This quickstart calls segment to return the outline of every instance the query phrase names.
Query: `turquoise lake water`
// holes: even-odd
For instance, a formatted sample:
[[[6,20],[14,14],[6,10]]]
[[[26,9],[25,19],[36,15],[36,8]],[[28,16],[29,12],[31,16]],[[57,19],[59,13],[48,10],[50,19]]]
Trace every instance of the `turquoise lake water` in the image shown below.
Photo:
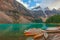
[[[17,30],[22,30],[20,29],[24,30],[23,29],[36,28],[40,28],[45,30],[46,29],[49,27],[54,27],[58,25],[54,24],[50,24],[38,23],[32,23],[28,24],[0,24],[0,30],[11,29],[16,31]]]
[[[45,23],[27,23],[27,24],[0,24],[0,37],[2,37],[2,39],[4,39],[5,40],[6,39],[7,40],[8,39],[8,40],[11,39],[11,40],[18,40],[19,37],[21,37],[23,39],[24,36],[24,30],[30,29],[30,28],[41,28],[41,29],[46,30],[48,27],[55,27],[58,26],[57,24],[45,24]],[[1,39],[1,38],[0,38]],[[5,38],[5,39],[4,38]]]
[[[14,35],[18,36],[17,35],[19,36],[20,34],[23,35],[25,29],[26,30],[32,28],[40,28],[44,30],[45,30],[49,27],[55,27],[59,25],[55,24],[51,24],[39,23],[29,23],[27,24],[0,24],[0,35],[7,35],[14,36],[12,35],[16,36]]]

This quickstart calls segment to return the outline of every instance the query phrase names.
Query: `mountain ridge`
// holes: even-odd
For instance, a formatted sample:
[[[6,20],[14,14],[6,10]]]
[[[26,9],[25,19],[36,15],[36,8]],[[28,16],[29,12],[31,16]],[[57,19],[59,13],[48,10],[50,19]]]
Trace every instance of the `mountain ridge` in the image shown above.
[[[38,6],[34,8],[33,7],[32,11],[35,17],[36,15],[38,19],[40,17],[38,16],[43,17],[45,18],[47,14],[47,17],[50,17],[54,15],[60,14],[60,10],[58,9],[53,8],[51,11],[48,7],[47,7],[43,9],[39,6]]]
[[[26,20],[24,19],[28,20],[30,18],[26,19],[24,16],[32,17],[29,11],[30,10],[28,10],[20,3],[15,0],[0,0],[0,13],[1,11],[0,15],[1,14],[4,12],[4,15],[6,15],[12,19],[13,21],[11,23],[17,23],[18,19],[19,20],[21,15],[25,18],[22,20]],[[7,19],[5,18],[7,20],[9,19],[7,17]],[[27,21],[27,23],[29,22],[31,21]],[[19,24],[20,22],[21,21],[18,22]],[[3,19],[4,19],[4,17],[2,18]],[[2,20],[0,20],[1,22]],[[6,20],[4,20],[4,21],[5,21]],[[15,22],[15,21],[16,21],[17,22]],[[8,23],[9,22],[7,22],[7,23]],[[23,21],[23,23],[24,23],[24,22]],[[1,16],[0,17],[1,18]]]

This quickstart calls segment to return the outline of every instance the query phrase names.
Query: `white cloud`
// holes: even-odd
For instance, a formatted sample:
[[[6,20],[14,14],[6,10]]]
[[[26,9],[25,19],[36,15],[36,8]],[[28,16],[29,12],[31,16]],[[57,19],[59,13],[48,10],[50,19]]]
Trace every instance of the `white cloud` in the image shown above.
[[[31,3],[31,0],[27,1],[30,3]]]
[[[60,8],[60,0],[56,0],[53,2],[48,6],[50,9],[55,8],[57,9]]]
[[[36,3],[36,6],[39,6],[40,4],[41,3]]]
[[[23,3],[21,0],[15,0],[19,2],[27,8],[29,8],[29,5],[27,3]]]
[[[29,8],[31,9],[36,7],[40,5],[39,3],[36,3],[36,5]]]
[[[49,9],[56,8],[56,9],[60,8],[60,0],[42,0],[42,2],[41,3],[37,3],[41,0],[34,0],[36,3],[36,5],[31,7],[29,7],[30,5],[26,3],[24,3],[20,0],[16,0],[19,2],[25,6],[25,7],[30,9],[36,7],[34,6],[39,6],[39,4],[42,8],[47,7],[51,8]],[[29,0],[29,3],[31,3],[31,0]]]
[[[41,2],[40,5],[42,8],[47,7],[49,7],[51,9],[56,8],[56,9],[60,8],[60,0],[42,0],[42,4]]]

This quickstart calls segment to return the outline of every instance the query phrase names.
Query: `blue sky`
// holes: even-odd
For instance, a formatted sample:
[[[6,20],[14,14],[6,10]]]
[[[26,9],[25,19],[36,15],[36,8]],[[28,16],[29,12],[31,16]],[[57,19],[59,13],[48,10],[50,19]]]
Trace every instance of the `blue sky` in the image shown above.
[[[36,6],[36,3],[41,3],[42,1],[43,0],[36,1],[38,0],[23,0],[21,1],[29,5],[29,7]]]
[[[33,8],[37,6],[41,6],[42,8],[49,7],[50,9],[54,8],[58,9],[60,6],[60,0],[16,0],[21,3],[25,6],[25,7],[29,9]]]

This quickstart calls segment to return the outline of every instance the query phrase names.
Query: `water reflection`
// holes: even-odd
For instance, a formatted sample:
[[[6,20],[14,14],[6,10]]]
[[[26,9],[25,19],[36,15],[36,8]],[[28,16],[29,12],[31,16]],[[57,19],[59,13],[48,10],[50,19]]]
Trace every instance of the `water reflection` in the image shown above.
[[[40,28],[44,30],[45,30],[50,26],[57,26],[53,24],[54,25],[42,23],[31,23],[29,24],[0,24],[0,34],[9,33],[7,32],[11,33],[12,32],[16,33],[20,33],[25,32],[23,31],[31,28]]]

